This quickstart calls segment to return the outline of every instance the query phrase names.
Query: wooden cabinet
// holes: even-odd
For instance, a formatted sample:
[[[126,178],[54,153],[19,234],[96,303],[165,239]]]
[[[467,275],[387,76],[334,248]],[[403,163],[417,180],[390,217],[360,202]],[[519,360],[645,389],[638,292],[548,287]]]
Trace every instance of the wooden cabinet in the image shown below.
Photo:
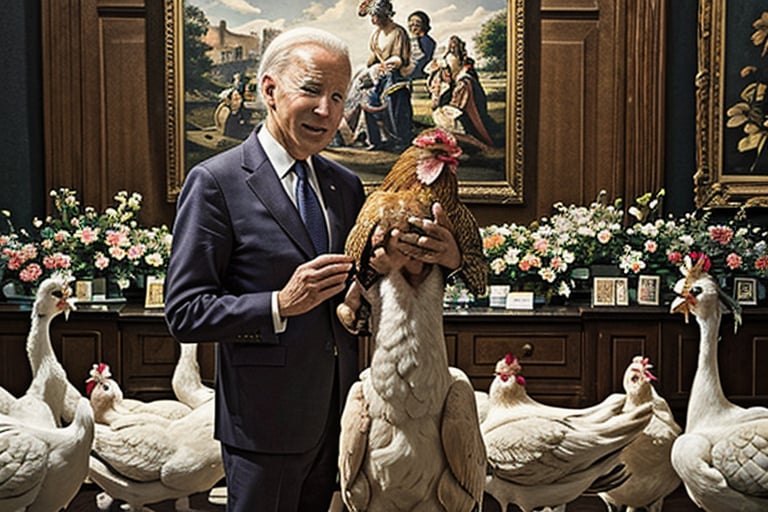
[[[161,310],[147,310],[131,304],[80,305],[77,311],[72,312],[68,320],[61,316],[56,317],[52,323],[50,332],[53,349],[67,372],[69,380],[84,394],[86,381],[93,364],[102,362],[109,365],[114,379],[119,383],[126,397],[148,400],[172,397],[171,379],[179,354],[179,346],[168,332]],[[17,396],[23,395],[32,379],[25,348],[30,323],[30,310],[28,306],[0,304],[0,385]],[[212,386],[214,378],[214,344],[199,344],[198,359],[204,383]]]
[[[669,402],[679,422],[684,423],[688,395],[697,365],[699,332],[695,319],[688,326],[681,315],[671,315],[664,307],[636,307],[610,308],[547,307],[528,312],[475,309],[445,312],[444,331],[449,364],[464,370],[477,390],[487,390],[492,380],[496,362],[510,352],[520,358],[530,394],[539,400],[553,405],[579,407],[593,404],[614,392],[622,392],[622,376],[633,355],[650,357],[657,378],[656,388]],[[71,381],[83,392],[92,364],[106,362],[127,396],[147,400],[172,397],[171,378],[179,353],[179,346],[168,333],[161,310],[147,310],[132,304],[82,306],[67,319],[57,316],[51,327],[52,344]],[[732,318],[726,314],[723,320],[719,353],[720,376],[725,393],[733,401],[744,406],[768,404],[768,372],[762,371],[768,364],[768,308],[745,308],[743,324],[735,335]],[[0,385],[17,396],[24,393],[31,379],[25,347],[30,321],[29,307],[0,303]],[[215,357],[213,344],[200,344],[197,356],[205,383],[213,386]],[[361,368],[370,362],[368,340],[361,340]]]

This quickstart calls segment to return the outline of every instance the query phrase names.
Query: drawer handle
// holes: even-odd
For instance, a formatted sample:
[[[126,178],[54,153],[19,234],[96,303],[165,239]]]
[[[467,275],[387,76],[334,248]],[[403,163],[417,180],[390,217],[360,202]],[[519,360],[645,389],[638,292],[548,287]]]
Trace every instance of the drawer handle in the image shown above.
[[[534,348],[532,344],[531,343],[527,343],[522,346],[522,357],[528,357],[532,355],[534,350]]]

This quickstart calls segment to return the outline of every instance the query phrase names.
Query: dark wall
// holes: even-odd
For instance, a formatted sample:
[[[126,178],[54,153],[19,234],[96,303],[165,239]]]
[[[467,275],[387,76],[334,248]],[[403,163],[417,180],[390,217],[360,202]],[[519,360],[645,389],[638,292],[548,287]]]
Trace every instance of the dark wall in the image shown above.
[[[0,46],[3,50],[3,92],[0,96],[0,118],[2,125],[0,140],[0,209],[11,210],[15,224],[28,224],[33,216],[40,216],[44,213],[46,198],[44,178],[43,125],[41,72],[41,41],[40,24],[41,16],[40,1],[23,0],[3,3],[4,27],[0,34]],[[5,226],[0,221],[0,230],[5,230]]]
[[[5,27],[0,33],[0,43],[4,49],[4,92],[0,99],[0,118],[3,124],[3,135],[0,139],[0,165],[2,180],[0,187],[0,209],[11,210],[17,223],[24,222],[44,212],[47,200],[44,168],[41,66],[40,1],[22,1],[4,3]],[[695,169],[695,99],[697,0],[668,0],[667,62],[665,177],[665,186],[667,193],[666,210],[677,214],[694,209],[692,180]]]
[[[698,0],[669,0],[668,5],[667,36],[667,77],[665,122],[666,126],[665,143],[665,187],[668,194],[664,209],[677,215],[694,210],[693,177],[696,167],[695,132],[695,77],[697,70],[697,14]]]

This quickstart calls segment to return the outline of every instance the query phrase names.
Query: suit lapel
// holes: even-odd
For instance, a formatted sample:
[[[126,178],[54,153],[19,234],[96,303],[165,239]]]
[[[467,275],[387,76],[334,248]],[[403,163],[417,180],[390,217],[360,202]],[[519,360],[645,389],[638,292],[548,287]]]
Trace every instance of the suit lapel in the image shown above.
[[[314,247],[304,224],[298,212],[287,195],[283,186],[256,137],[256,129],[242,145],[243,153],[243,168],[251,173],[246,178],[247,185],[269,211],[278,224],[308,258],[314,258],[316,254]]]

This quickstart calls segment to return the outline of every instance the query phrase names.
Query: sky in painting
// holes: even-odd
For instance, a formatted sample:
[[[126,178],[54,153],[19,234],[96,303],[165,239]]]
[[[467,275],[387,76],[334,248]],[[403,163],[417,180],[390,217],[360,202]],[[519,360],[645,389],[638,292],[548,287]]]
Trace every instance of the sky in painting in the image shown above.
[[[362,18],[357,15],[358,0],[184,0],[199,7],[206,13],[210,24],[217,26],[224,19],[230,31],[243,34],[254,33],[261,35],[263,28],[271,27],[283,30],[300,25],[316,26],[330,31],[340,36],[349,43],[353,67],[364,64],[368,54],[367,43],[373,28],[369,17]],[[506,7],[507,0],[392,0],[395,12],[394,20],[407,28],[406,20],[409,13],[417,9],[426,12],[431,18],[432,30],[430,34],[441,47],[451,35],[458,35],[466,42],[469,55],[476,57],[472,39],[484,22]]]

